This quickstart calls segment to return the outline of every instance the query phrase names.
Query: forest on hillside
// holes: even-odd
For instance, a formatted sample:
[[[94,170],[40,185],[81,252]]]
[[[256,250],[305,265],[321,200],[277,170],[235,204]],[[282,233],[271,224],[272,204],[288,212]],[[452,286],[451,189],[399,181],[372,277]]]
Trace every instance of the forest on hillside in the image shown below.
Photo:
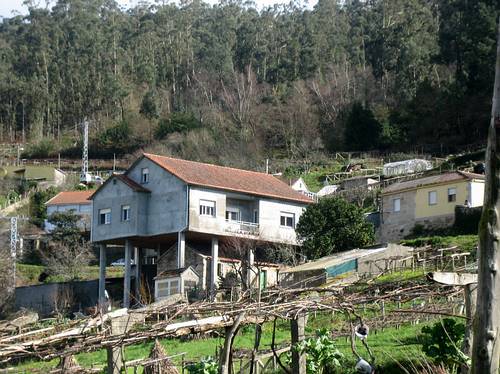
[[[29,14],[4,19],[0,25],[0,142],[32,142],[31,157],[48,155],[61,151],[66,155],[79,155],[80,124],[86,117],[91,123],[91,156],[98,157],[130,153],[143,148],[200,160],[210,160],[235,164],[270,157],[297,159],[343,150],[358,150],[450,152],[461,146],[484,142],[490,114],[493,85],[496,30],[500,4],[497,0],[321,0],[312,8],[299,1],[258,10],[252,2],[225,0],[212,6],[198,0],[145,3],[124,11],[112,0],[58,0],[49,7],[39,7],[36,1],[28,0]]]

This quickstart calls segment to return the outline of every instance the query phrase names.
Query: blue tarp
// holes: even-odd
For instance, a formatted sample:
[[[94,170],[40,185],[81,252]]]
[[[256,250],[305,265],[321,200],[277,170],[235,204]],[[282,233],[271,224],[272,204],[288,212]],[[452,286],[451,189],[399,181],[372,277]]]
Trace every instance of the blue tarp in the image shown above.
[[[333,277],[353,271],[357,271],[358,265],[357,259],[354,259],[340,264],[325,268],[328,277]]]

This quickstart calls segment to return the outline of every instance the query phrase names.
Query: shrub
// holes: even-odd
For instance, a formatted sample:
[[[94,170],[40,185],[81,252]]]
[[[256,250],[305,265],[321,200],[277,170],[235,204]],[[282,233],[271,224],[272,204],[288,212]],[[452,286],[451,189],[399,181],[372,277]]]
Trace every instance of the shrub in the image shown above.
[[[55,156],[57,152],[55,146],[55,142],[51,139],[42,139],[37,142],[29,145],[22,154],[22,158],[46,158]]]
[[[163,118],[159,120],[158,125],[155,131],[155,137],[159,140],[164,138],[168,135],[175,132],[186,132],[193,129],[200,127],[200,123],[192,113],[174,112],[167,118]]]
[[[345,373],[344,368],[342,368],[342,361],[344,360],[344,356],[335,346],[334,340],[330,337],[327,329],[321,329],[316,332],[316,337],[310,338],[304,340],[293,348],[307,355],[306,366],[307,374],[340,373]]]
[[[201,359],[200,362],[191,364],[187,366],[188,373],[191,374],[217,374],[218,370],[218,363],[214,358],[210,357],[208,357]]]
[[[439,364],[444,364],[449,367],[459,365],[466,362],[467,358],[459,349],[465,333],[465,324],[457,323],[454,319],[446,318],[430,326],[424,326],[422,329],[422,349],[424,353],[435,360]]]
[[[45,203],[57,194],[57,189],[51,187],[46,190],[36,191],[30,198],[30,204],[31,222],[37,226],[42,227],[47,216]]]
[[[310,259],[314,259],[329,255],[332,253],[343,251],[372,244],[375,239],[373,225],[366,221],[362,210],[355,205],[348,202],[342,198],[337,197],[320,199],[318,203],[309,205],[300,218],[296,230],[299,236],[303,241],[303,248],[304,252]]]

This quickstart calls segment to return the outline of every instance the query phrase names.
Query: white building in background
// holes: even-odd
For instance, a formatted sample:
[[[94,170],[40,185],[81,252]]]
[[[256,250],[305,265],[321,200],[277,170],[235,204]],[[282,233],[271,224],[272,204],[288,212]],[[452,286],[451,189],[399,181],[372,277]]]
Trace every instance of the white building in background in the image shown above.
[[[61,192],[45,203],[47,211],[47,216],[49,217],[56,212],[66,212],[71,211],[76,215],[80,216],[80,220],[78,221],[78,225],[82,231],[89,232],[91,228],[92,206],[91,195],[96,191],[90,190],[86,190],[82,191],[65,191]],[[47,232],[51,232],[55,227],[46,219],[44,227]]]

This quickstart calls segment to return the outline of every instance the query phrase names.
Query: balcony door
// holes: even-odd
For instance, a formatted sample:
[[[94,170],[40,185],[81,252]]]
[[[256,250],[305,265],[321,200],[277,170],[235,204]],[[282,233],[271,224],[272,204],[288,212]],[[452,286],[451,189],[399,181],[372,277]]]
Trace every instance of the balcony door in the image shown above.
[[[230,222],[237,222],[241,221],[241,214],[239,209],[237,208],[229,208],[229,206],[226,210],[226,220]]]

